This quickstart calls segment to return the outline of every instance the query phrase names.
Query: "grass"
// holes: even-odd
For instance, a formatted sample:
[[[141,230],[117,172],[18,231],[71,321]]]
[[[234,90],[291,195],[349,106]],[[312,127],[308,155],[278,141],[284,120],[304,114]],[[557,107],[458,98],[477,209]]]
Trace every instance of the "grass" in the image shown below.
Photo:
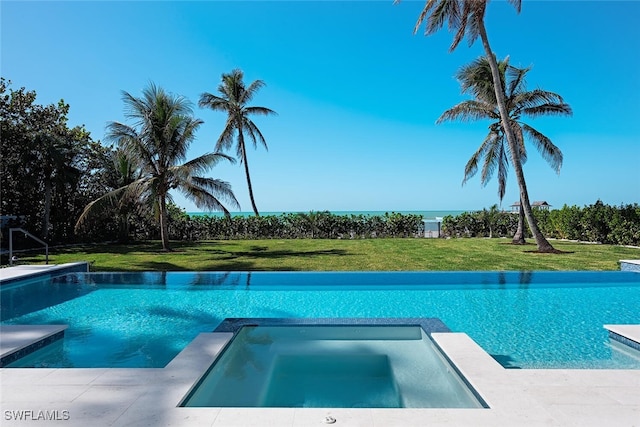
[[[127,245],[100,245],[78,248],[54,249],[50,255],[50,263],[58,264],[79,261],[90,261],[92,271],[279,271],[408,271],[441,270],[461,271],[466,270],[619,270],[619,259],[640,259],[640,249],[607,245],[584,244],[560,241],[552,241],[553,246],[566,253],[558,254],[535,253],[536,245],[516,246],[510,244],[510,239],[473,239],[379,239],[357,240],[246,240],[187,242],[172,242],[173,252],[163,252],[158,241]],[[19,259],[21,263],[44,263],[44,255],[24,256]]]

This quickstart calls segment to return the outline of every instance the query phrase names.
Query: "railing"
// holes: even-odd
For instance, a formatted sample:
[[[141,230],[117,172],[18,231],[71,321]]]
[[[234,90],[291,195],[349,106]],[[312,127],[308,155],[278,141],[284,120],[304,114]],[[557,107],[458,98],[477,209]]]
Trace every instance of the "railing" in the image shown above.
[[[9,233],[9,265],[13,265],[14,261],[16,260],[13,255],[13,232],[15,231],[24,233],[25,237],[29,237],[41,244],[45,246],[45,256],[46,264],[48,264],[48,255],[49,253],[48,248],[48,244],[25,230],[21,228],[10,228]]]

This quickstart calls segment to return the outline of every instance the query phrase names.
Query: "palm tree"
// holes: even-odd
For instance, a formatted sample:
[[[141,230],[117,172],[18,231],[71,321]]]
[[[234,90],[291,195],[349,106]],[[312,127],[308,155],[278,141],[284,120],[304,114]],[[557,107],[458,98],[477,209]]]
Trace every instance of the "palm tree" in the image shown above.
[[[462,39],[466,36],[470,46],[480,36],[487,60],[490,66],[497,104],[503,129],[509,148],[509,152],[520,191],[521,208],[524,212],[539,252],[554,252],[555,250],[542,234],[533,215],[530,203],[520,157],[517,140],[514,132],[509,125],[509,118],[505,94],[500,83],[500,74],[496,58],[491,48],[484,23],[484,17],[487,4],[489,0],[427,0],[414,28],[414,34],[426,22],[425,35],[431,35],[441,29],[446,22],[450,30],[457,30],[449,50],[454,51]],[[521,8],[521,0],[508,0],[516,9],[519,14]]]
[[[504,198],[509,160],[509,147],[506,143],[496,99],[489,63],[485,57],[480,57],[468,65],[461,68],[457,74],[457,78],[461,84],[463,92],[472,94],[476,99],[462,102],[444,112],[436,123],[458,119],[463,121],[487,119],[494,121],[489,125],[489,132],[480,147],[466,164],[463,184],[477,173],[480,162],[482,162],[481,185],[487,185],[496,170],[498,177],[498,194],[501,202]],[[562,151],[552,143],[550,139],[529,125],[521,121],[522,116],[533,117],[544,115],[572,115],[571,107],[558,94],[540,89],[527,91],[525,78],[530,68],[521,69],[509,65],[508,58],[498,62],[498,66],[509,115],[509,123],[515,134],[518,143],[519,157],[522,163],[526,162],[527,154],[524,142],[526,136],[555,171],[559,174],[563,159]],[[518,228],[512,243],[524,244],[524,212],[520,208]]]
[[[259,216],[254,197],[249,170],[245,140],[245,132],[249,137],[256,149],[258,140],[268,150],[267,144],[261,132],[249,116],[254,115],[268,115],[277,113],[265,107],[247,105],[252,99],[257,91],[266,84],[261,80],[256,80],[247,87],[243,80],[243,72],[235,68],[230,74],[222,74],[222,81],[218,88],[219,96],[206,92],[201,95],[199,102],[200,108],[208,107],[216,111],[227,112],[226,124],[215,146],[216,151],[230,150],[235,136],[237,157],[244,166],[250,199],[255,216]]]
[[[171,201],[170,191],[175,189],[180,191],[200,208],[211,210],[220,210],[229,216],[229,212],[219,199],[221,198],[235,207],[239,205],[228,183],[218,179],[202,177],[196,174],[205,172],[222,160],[234,161],[228,156],[221,153],[208,153],[184,163],[187,149],[195,137],[195,132],[203,122],[191,116],[192,112],[190,103],[183,97],[171,95],[151,83],[149,87],[143,90],[143,96],[139,99],[123,91],[123,98],[126,108],[125,116],[134,122],[132,126],[117,122],[109,122],[107,137],[128,153],[131,159],[138,159],[141,176],[137,179],[88,204],[77,223],[82,223],[93,208],[118,200],[122,197],[132,197],[151,208],[159,219],[162,244],[164,250],[169,250],[167,203]]]
[[[125,243],[129,238],[130,222],[136,211],[140,213],[147,211],[147,207],[139,196],[132,193],[124,191],[128,186],[144,176],[143,168],[139,159],[135,157],[134,153],[128,152],[121,148],[117,148],[106,153],[105,157],[101,159],[100,167],[104,173],[102,181],[106,188],[112,189],[108,193],[93,201],[86,206],[76,224],[75,229],[76,233],[86,223],[88,218],[102,212],[108,212],[116,221],[118,225],[118,241]]]

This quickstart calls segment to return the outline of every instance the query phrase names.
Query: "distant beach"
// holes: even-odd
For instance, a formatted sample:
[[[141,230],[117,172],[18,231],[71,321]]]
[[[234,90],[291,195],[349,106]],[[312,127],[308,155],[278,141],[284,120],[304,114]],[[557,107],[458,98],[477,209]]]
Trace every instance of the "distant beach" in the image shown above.
[[[388,211],[328,211],[332,214],[337,215],[351,215],[382,216],[386,213],[393,213],[420,215],[425,219],[434,219],[437,217],[452,216],[456,216],[466,212],[471,212],[468,210],[430,210],[414,211],[390,210]],[[190,216],[212,216],[219,217],[223,216],[222,212],[186,212]],[[260,216],[274,215],[276,216],[284,214],[297,213],[309,213],[309,211],[295,211],[281,212],[269,211],[267,212],[260,212]],[[248,211],[243,211],[239,212],[231,212],[231,216],[239,216],[244,217],[253,216],[255,213]]]

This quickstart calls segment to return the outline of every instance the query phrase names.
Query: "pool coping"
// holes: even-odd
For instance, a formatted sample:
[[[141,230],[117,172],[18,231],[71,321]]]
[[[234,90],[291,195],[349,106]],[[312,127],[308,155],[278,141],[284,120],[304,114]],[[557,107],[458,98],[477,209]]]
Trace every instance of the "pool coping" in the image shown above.
[[[305,326],[307,325],[320,326],[420,326],[426,333],[437,332],[451,332],[449,328],[438,318],[225,318],[216,328],[213,332],[228,332],[237,333],[243,326]]]
[[[4,367],[9,364],[53,342],[63,338],[64,332],[68,327],[68,325],[0,325],[0,367]]]
[[[0,286],[6,286],[18,281],[28,278],[30,279],[34,279],[46,276],[54,276],[75,272],[89,272],[89,263],[85,261],[54,265],[25,265],[0,268]]]
[[[640,351],[640,325],[604,325],[604,328],[608,330],[610,338],[634,349]]]

